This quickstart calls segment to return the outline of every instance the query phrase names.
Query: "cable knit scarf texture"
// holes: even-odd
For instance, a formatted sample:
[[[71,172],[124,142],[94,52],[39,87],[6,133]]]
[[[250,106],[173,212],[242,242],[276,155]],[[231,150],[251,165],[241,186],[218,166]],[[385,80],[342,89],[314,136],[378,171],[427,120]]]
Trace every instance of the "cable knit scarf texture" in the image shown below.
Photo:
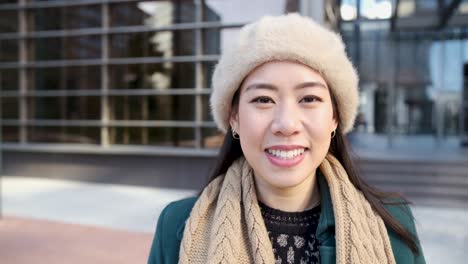
[[[205,188],[194,206],[186,223],[180,250],[179,263],[275,263],[272,248],[257,200],[252,168],[242,156],[232,164],[224,175],[220,175]],[[395,262],[390,242],[384,222],[372,208],[363,195],[350,181],[346,172],[338,160],[329,153],[319,167],[329,186],[335,219],[336,249],[336,263],[368,263],[391,264]]]

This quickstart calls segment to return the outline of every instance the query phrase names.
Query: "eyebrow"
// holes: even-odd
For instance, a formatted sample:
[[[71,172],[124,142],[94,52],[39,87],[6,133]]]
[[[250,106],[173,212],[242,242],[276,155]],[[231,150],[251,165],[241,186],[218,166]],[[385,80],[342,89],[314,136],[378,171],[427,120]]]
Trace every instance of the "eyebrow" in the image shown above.
[[[250,85],[244,90],[246,91],[254,89],[264,89],[276,91],[278,90],[278,87],[272,84],[264,83],[257,83],[255,84]],[[310,87],[317,87],[327,89],[327,87],[323,84],[319,82],[305,82],[295,86],[295,89],[300,89]]]

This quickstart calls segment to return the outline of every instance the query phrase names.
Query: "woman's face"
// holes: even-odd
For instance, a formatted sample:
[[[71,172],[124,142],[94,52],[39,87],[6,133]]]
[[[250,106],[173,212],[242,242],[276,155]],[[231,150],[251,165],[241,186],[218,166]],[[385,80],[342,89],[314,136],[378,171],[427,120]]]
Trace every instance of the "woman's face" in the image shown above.
[[[298,186],[315,175],[315,171],[327,154],[331,139],[331,133],[338,127],[334,115],[330,93],[327,85],[323,78],[315,71],[309,67],[299,63],[283,61],[272,61],[259,66],[248,75],[240,88],[240,94],[238,108],[231,113],[230,122],[231,126],[240,136],[240,142],[245,158],[253,168],[256,182],[261,185],[276,189],[284,189]]]

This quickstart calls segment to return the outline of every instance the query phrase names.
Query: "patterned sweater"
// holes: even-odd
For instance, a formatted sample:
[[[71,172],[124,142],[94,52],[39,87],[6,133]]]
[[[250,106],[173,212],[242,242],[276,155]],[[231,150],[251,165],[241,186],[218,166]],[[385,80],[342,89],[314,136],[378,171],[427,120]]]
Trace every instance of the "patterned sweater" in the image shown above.
[[[286,212],[271,208],[264,204],[259,202],[261,213],[263,217],[273,249],[275,260],[275,264],[308,263],[320,263],[319,250],[319,243],[315,236],[316,231],[320,215],[321,209],[319,205],[309,210],[301,212]]]

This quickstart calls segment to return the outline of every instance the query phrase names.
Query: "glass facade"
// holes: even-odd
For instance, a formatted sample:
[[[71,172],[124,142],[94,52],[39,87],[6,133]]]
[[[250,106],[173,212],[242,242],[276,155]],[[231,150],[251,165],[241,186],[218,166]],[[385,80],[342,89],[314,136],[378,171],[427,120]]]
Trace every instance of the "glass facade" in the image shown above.
[[[462,98],[463,102],[462,106],[463,104],[461,115],[462,121],[461,125],[462,135],[462,144],[468,146],[468,63],[465,63],[463,69],[464,74],[463,75],[463,96]]]
[[[210,80],[212,71],[222,50],[237,33],[242,25],[266,14],[277,15],[298,10],[299,0],[226,1],[222,0],[191,0],[154,1],[120,0],[67,1],[59,0],[11,0],[0,2],[0,79],[1,125],[3,141],[13,147],[17,144],[23,147],[40,144],[44,146],[85,144],[98,149],[124,145],[141,146],[181,147],[199,149],[218,148],[221,143],[221,137],[209,113]],[[249,9],[238,8],[249,4]]]
[[[462,1],[446,19],[439,19],[439,9],[448,12],[449,4],[438,1],[421,1],[417,0],[405,1],[374,1],[344,0],[340,10],[343,19],[340,29],[346,43],[349,54],[358,69],[361,81],[361,104],[357,123],[358,131],[368,133],[406,135],[460,136],[462,131],[464,102],[462,98],[463,84],[463,66],[468,59],[467,27],[468,23],[467,11],[468,2]],[[383,15],[377,16],[371,12],[376,7]],[[356,11],[359,7],[360,14]],[[387,12],[388,7],[391,12]]]

